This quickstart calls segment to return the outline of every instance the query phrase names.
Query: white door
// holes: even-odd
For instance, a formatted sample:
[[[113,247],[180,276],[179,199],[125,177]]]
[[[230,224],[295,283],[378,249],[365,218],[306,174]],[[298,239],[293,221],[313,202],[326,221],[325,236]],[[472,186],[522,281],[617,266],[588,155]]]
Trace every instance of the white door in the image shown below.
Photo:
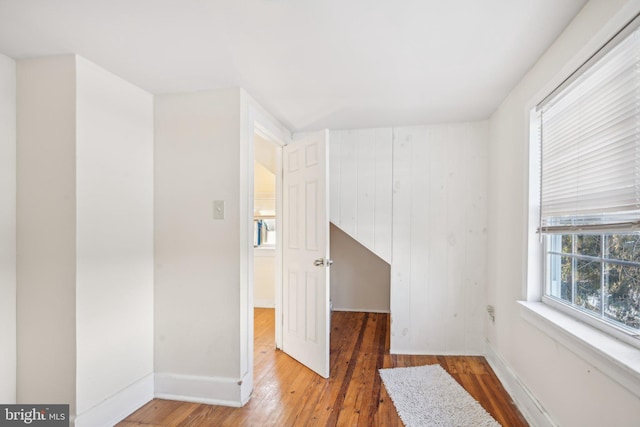
[[[294,142],[283,149],[283,220],[283,274],[282,305],[282,350],[326,379],[329,375],[329,330],[330,319],[329,296],[329,225],[328,176],[328,131],[321,131],[294,138]]]

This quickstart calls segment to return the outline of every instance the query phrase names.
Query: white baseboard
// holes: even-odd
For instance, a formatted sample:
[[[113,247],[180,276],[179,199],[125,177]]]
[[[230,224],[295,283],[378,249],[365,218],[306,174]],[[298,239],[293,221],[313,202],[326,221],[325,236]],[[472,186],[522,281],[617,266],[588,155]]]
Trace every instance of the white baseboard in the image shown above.
[[[163,399],[183,401],[216,405],[236,407],[241,407],[243,398],[242,383],[239,379],[215,377],[194,376],[165,373],[157,373],[155,376],[155,397]]]
[[[533,427],[555,427],[557,426],[543,407],[533,394],[520,380],[513,370],[492,347],[487,341],[486,346],[486,358],[491,367],[529,424]]]
[[[275,308],[275,301],[271,299],[254,299],[254,308]]]
[[[243,378],[241,386],[241,406],[244,406],[250,400],[253,390],[253,380],[252,376],[254,371],[252,370],[246,373]]]
[[[154,398],[154,375],[151,373],[140,379],[119,392],[91,408],[76,416],[73,420],[75,427],[98,427],[102,426],[109,427],[116,424]]]

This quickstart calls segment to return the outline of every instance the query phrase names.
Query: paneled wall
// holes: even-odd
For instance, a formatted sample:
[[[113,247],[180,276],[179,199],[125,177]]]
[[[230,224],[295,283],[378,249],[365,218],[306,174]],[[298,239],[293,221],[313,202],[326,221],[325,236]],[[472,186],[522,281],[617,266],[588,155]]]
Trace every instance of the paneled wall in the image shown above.
[[[486,200],[488,125],[484,122],[425,126],[341,131],[331,132],[331,221],[360,243],[391,264],[390,307],[392,318],[391,351],[396,353],[484,354],[484,311],[486,303]],[[352,288],[342,292],[353,292],[354,284],[341,283]]]
[[[330,202],[331,206],[330,221],[388,263],[391,263],[392,165],[392,128],[381,128],[379,129],[370,129],[330,131]]]
[[[416,127],[396,128],[394,132],[393,153],[393,257],[391,272],[391,351],[396,353],[443,354],[484,354],[484,314],[486,295],[486,234],[487,210],[486,201],[488,126],[485,122]]]

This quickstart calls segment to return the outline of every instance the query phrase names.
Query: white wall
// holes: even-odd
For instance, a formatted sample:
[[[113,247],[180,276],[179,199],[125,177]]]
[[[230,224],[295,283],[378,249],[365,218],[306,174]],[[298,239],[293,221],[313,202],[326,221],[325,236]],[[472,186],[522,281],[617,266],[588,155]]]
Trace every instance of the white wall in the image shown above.
[[[75,333],[76,321],[76,232],[75,113],[75,56],[65,56],[31,60],[22,60],[17,63],[17,321],[18,328],[17,403],[47,402],[52,403],[70,403],[72,416],[76,411],[76,337]]]
[[[484,354],[484,311],[486,296],[486,203],[488,122],[477,122],[416,127],[395,128],[393,147],[393,240],[391,274],[391,353],[444,354]]]
[[[18,402],[70,403],[72,420],[76,426],[112,425],[153,397],[153,97],[78,56],[63,56],[19,61],[17,70],[18,120],[17,274],[18,280]]]
[[[153,397],[153,96],[87,61],[77,57],[76,192],[76,282],[77,412],[81,418],[76,420],[76,425],[97,425],[92,411],[111,397],[128,389],[124,417]]]
[[[275,144],[267,140],[258,134],[255,134],[253,139],[254,147],[254,161],[259,163],[274,175],[276,173],[277,163],[277,148]]]
[[[14,60],[0,54],[0,237],[0,402],[9,403],[15,403],[16,399],[16,65]]]
[[[330,221],[388,263],[391,263],[392,193],[392,129],[388,128],[330,131]]]
[[[527,252],[527,222],[528,206],[527,183],[528,160],[529,110],[586,59],[627,21],[640,11],[640,1],[611,0],[589,2],[577,17],[503,102],[490,119],[489,216],[488,263],[488,301],[495,306],[496,324],[487,323],[488,355],[494,355],[492,362],[516,384],[540,404],[554,424],[565,426],[637,425],[640,414],[640,398],[602,373],[603,367],[594,366],[546,333],[534,327],[522,318],[516,301],[538,292],[526,288],[527,262],[532,255]],[[531,283],[535,288],[539,283]]]
[[[156,395],[237,405],[240,400],[241,357],[240,342],[241,277],[240,218],[241,199],[240,182],[241,168],[240,127],[240,89],[228,89],[185,94],[155,96],[155,206],[154,210],[155,244],[155,349]],[[213,200],[225,200],[225,220],[213,220]],[[249,231],[248,218],[245,233]],[[249,200],[244,200],[245,210]]]
[[[273,144],[256,136],[254,148],[255,159],[260,159],[265,165],[258,161],[254,162],[254,212],[257,216],[262,212],[276,212],[276,178],[275,174],[276,162],[276,149]],[[276,264],[276,248],[261,247],[254,250],[254,307],[275,308]]]
[[[275,287],[276,267],[275,263],[276,255],[275,249],[265,248],[254,250],[254,306],[262,308],[275,308]]]
[[[276,178],[274,173],[269,170],[259,162],[254,162],[254,215],[268,214],[272,215],[275,214],[276,208]],[[275,148],[273,148],[274,154],[275,152]]]

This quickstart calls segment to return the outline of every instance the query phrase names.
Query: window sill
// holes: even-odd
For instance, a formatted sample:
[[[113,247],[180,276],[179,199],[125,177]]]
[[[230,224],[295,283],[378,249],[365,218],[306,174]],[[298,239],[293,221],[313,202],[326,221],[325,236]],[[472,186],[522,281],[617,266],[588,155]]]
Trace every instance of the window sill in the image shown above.
[[[534,326],[575,353],[594,366],[606,375],[640,397],[640,350],[590,326],[541,302],[531,302],[519,301],[522,317]]]

